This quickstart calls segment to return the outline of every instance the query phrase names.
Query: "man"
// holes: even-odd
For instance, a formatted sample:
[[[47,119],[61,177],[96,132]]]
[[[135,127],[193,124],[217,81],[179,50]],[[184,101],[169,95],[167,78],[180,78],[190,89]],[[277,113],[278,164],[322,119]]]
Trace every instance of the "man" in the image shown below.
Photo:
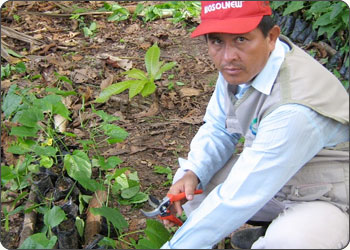
[[[199,130],[191,143],[188,159],[179,159],[180,166],[169,193],[185,192],[188,202],[183,206],[188,218],[171,239],[161,248],[212,248],[215,244],[248,221],[269,225],[265,234],[254,242],[252,248],[332,249],[345,247],[348,243],[349,233],[348,205],[349,195],[349,151],[349,96],[339,81],[319,63],[306,53],[280,34],[280,28],[272,23],[270,16],[272,12],[267,1],[242,1],[214,2],[202,1],[201,23],[193,33],[192,37],[204,35],[207,42],[209,55],[220,72],[214,93],[208,105],[204,119],[205,123]],[[243,152],[234,156],[235,147],[241,137],[245,139]],[[182,211],[181,204],[175,202],[174,207],[179,215]],[[201,195],[193,195],[196,188],[202,188],[205,192]]]

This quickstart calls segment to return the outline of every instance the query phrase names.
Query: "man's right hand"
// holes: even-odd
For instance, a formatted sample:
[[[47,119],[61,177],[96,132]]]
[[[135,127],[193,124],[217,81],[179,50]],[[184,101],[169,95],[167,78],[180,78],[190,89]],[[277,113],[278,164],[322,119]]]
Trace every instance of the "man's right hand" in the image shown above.
[[[173,194],[175,195],[185,191],[186,196],[186,199],[189,201],[193,200],[194,196],[194,193],[199,183],[199,180],[195,173],[190,170],[188,170],[183,177],[170,187],[168,194]],[[177,201],[173,203],[173,208],[174,208],[177,215],[181,215],[182,214],[183,210],[181,205],[187,201],[181,201],[183,202]],[[167,220],[163,221],[166,226],[172,226],[175,224]]]

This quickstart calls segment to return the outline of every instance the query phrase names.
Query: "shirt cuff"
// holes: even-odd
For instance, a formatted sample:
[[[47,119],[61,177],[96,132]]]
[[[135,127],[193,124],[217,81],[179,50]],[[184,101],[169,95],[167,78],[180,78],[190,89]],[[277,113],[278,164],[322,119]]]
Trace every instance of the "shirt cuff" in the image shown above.
[[[204,189],[209,181],[209,180],[202,175],[200,170],[193,164],[190,161],[183,158],[180,158],[178,159],[180,167],[185,171],[191,170],[191,171],[195,173],[195,174],[199,180],[199,183],[198,188],[203,189]]]
[[[170,244],[170,242],[168,241],[159,249],[171,249]]]

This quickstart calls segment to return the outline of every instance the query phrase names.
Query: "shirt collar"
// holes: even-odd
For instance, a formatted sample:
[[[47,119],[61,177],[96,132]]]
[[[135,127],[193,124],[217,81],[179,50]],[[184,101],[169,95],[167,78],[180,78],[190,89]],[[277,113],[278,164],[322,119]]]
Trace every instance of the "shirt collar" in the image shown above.
[[[280,68],[284,60],[286,52],[290,51],[288,45],[280,41],[279,37],[276,42],[275,48],[272,52],[265,66],[262,71],[258,74],[252,82],[251,86],[252,86],[257,90],[262,93],[268,95],[270,95],[273,85],[278,74]]]

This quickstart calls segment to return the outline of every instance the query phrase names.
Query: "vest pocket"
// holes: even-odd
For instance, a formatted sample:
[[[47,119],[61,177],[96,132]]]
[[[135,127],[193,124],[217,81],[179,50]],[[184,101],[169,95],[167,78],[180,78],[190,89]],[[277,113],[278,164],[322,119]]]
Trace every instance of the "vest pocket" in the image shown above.
[[[227,116],[226,121],[226,130],[231,134],[235,133],[242,134],[242,130],[238,122],[238,121],[235,116]]]
[[[346,162],[313,161],[306,165],[281,189],[279,193],[285,200],[296,201],[310,201],[321,200],[330,202],[344,210],[348,209],[349,203],[347,179],[346,177],[348,174],[349,168]]]
[[[310,184],[308,185],[301,185],[291,186],[290,190],[290,194],[286,195],[288,200],[301,201],[322,200],[326,200],[330,202],[331,198],[326,196],[326,195],[332,188],[332,184]]]

